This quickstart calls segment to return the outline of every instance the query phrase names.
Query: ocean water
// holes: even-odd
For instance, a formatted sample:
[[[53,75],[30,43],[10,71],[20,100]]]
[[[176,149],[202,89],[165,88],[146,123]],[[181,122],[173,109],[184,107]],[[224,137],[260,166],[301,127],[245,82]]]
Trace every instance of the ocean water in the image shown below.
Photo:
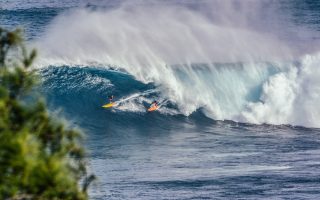
[[[40,91],[46,98],[52,114],[62,116],[70,121],[70,125],[81,128],[86,134],[85,144],[89,151],[89,168],[99,178],[90,188],[90,199],[296,199],[320,199],[320,2],[308,0],[250,1],[222,0],[108,1],[82,1],[78,0],[62,1],[53,0],[11,1],[0,1],[0,26],[8,28],[19,26],[24,28],[28,46],[37,48],[40,54],[34,65],[43,80]],[[114,95],[117,106],[111,109],[100,108],[107,102],[108,95]],[[153,100],[159,100],[161,107],[158,111],[149,113],[145,111]]]

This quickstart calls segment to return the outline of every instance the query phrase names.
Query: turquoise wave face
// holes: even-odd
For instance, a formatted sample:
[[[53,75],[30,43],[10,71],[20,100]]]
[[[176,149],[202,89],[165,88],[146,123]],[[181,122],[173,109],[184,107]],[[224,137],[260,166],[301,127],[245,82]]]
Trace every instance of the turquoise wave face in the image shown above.
[[[165,66],[164,68],[147,68],[135,67],[136,72],[145,72],[149,77],[149,83],[142,81],[131,75],[126,71],[102,66],[98,67],[68,66],[51,67],[40,70],[44,81],[44,90],[49,95],[53,101],[60,101],[63,105],[69,102],[71,107],[83,107],[79,112],[85,109],[89,111],[108,102],[107,97],[115,94],[117,106],[112,109],[113,112],[130,114],[145,113],[152,101],[156,100],[162,105],[158,112],[165,115],[182,115],[186,117],[197,111],[214,120],[228,120],[246,123],[261,124],[265,123],[277,125],[284,124],[297,125],[309,127],[318,127],[319,112],[318,107],[317,84],[319,72],[316,67],[319,62],[319,55],[307,56],[298,62],[279,63],[263,62],[255,63],[201,64]],[[68,99],[62,99],[63,95],[55,100],[61,94],[66,94]],[[67,110],[69,106],[64,106]],[[161,69],[166,72],[162,73]]]

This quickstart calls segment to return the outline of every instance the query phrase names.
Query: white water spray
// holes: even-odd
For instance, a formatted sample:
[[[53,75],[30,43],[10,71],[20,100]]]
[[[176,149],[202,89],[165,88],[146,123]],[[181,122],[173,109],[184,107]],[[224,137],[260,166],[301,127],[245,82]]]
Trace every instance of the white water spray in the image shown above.
[[[320,101],[320,93],[317,80],[320,75],[318,69],[320,57],[317,53],[300,59],[300,65],[288,61],[297,59],[297,50],[289,47],[285,41],[279,39],[276,34],[256,26],[248,22],[258,23],[260,18],[248,21],[248,17],[258,15],[260,7],[258,3],[254,4],[255,11],[248,8],[252,1],[244,1],[236,5],[234,1],[217,1],[206,2],[208,8],[215,8],[212,16],[208,15],[208,9],[203,12],[198,11],[179,5],[151,4],[147,5],[125,4],[115,9],[97,10],[80,9],[68,12],[56,18],[49,27],[45,35],[37,41],[37,46],[42,54],[37,64],[38,66],[57,65],[88,65],[95,63],[106,65],[114,65],[122,68],[142,82],[154,82],[168,99],[177,104],[181,112],[187,116],[199,108],[203,108],[206,115],[215,119],[225,119],[255,123],[290,124],[320,127],[320,110],[318,105]]]

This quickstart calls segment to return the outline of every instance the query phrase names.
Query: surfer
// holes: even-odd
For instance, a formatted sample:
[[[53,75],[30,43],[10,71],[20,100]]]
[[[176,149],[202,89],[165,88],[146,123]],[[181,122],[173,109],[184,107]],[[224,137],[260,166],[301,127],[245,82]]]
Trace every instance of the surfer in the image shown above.
[[[146,111],[151,112],[157,110],[159,108],[158,103],[157,101],[153,101],[148,110]]]
[[[112,103],[112,102],[114,98],[113,94],[112,96],[111,94],[108,98],[110,103]]]
[[[114,97],[115,96],[111,95],[109,96],[108,97],[109,103],[106,104],[101,107],[106,108],[110,108],[116,105],[116,102],[113,102],[114,98]]]
[[[158,102],[156,101],[157,100],[153,101],[150,107],[157,107],[158,106]]]

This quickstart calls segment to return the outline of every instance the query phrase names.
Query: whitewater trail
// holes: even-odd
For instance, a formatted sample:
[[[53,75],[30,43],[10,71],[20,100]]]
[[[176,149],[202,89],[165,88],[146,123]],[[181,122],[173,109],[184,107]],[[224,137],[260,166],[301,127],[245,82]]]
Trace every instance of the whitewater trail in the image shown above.
[[[141,92],[138,92],[121,98],[115,102],[115,105],[113,111],[121,110],[121,111],[140,112],[146,112],[146,108],[143,105],[144,102],[146,102],[150,103],[150,100],[146,97],[144,96],[148,95],[153,94],[160,92],[155,89],[152,89]]]

